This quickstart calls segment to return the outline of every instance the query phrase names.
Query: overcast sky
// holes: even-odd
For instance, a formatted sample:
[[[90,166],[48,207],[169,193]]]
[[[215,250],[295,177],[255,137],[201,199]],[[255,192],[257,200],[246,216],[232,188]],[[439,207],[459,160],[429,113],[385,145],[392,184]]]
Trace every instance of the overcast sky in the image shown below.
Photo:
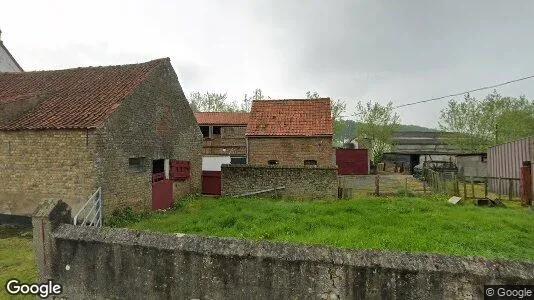
[[[186,95],[193,91],[227,92],[230,99],[240,100],[257,88],[273,98],[303,98],[307,90],[316,91],[322,96],[345,100],[349,108],[347,115],[353,114],[357,100],[371,100],[398,105],[494,84],[534,74],[534,1],[367,1],[345,0],[275,1],[218,0],[208,1],[93,1],[7,1],[0,6],[0,26],[3,42],[25,70],[57,69],[82,66],[111,65],[141,62],[162,57],[170,57]],[[435,127],[440,110],[447,100],[398,109],[403,123]],[[534,97],[534,78],[498,89],[504,95]],[[490,91],[472,94],[482,98]]]

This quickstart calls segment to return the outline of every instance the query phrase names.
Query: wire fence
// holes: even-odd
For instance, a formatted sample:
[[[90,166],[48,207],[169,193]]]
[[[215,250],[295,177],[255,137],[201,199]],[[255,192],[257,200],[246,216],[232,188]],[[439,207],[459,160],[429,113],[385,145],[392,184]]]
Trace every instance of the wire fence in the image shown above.
[[[502,200],[519,200],[520,196],[519,189],[520,179],[516,178],[474,177],[464,177],[458,176],[456,172],[440,172],[429,169],[425,169],[420,177],[415,178],[413,175],[393,174],[363,175],[351,175],[339,176],[339,181],[338,198],[348,198],[358,195],[372,195],[383,196],[387,195],[412,196],[431,194],[444,194],[452,196],[457,196],[467,199],[471,199],[490,198]]]
[[[423,172],[423,179],[434,192],[450,194],[468,199],[486,198],[491,197],[497,199],[518,200],[520,197],[520,178],[514,178],[480,177],[462,177],[452,172],[437,172],[426,168]]]

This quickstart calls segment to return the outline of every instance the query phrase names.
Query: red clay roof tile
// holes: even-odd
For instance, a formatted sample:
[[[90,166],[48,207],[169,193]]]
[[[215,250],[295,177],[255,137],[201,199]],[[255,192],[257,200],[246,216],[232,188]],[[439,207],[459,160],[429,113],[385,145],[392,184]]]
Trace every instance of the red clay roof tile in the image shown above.
[[[143,63],[126,65],[99,67],[90,67],[61,70],[14,73],[0,73],[0,112],[5,104],[26,100],[36,100],[37,104],[13,120],[5,124],[0,123],[0,130],[43,129],[54,129],[95,128],[101,125],[108,116],[120,105],[121,101],[139,86],[157,66],[169,61],[168,57]]]
[[[263,100],[253,101],[246,133],[247,136],[319,136],[332,135],[333,133],[331,114],[331,105],[329,97],[319,99],[298,99],[276,100]]]
[[[245,112],[196,112],[195,115],[198,124],[215,125],[247,125],[249,117],[249,113]]]

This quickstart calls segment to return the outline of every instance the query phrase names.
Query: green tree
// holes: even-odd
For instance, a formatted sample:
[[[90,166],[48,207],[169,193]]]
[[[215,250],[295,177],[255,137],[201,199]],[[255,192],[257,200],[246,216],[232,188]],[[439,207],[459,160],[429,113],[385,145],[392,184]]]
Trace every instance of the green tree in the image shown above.
[[[393,146],[393,133],[399,129],[399,116],[394,111],[393,103],[391,102],[384,106],[376,102],[369,101],[365,103],[358,101],[357,108],[358,113],[355,116],[358,122],[356,134],[356,138],[359,144],[363,146],[369,150],[370,156],[373,163],[376,164],[381,161],[384,153],[391,150]]]
[[[198,92],[194,92],[190,94],[189,101],[191,109],[195,112],[228,112],[239,111],[238,105],[236,103],[228,101],[226,93],[212,93],[208,92],[202,93]]]
[[[454,133],[450,141],[452,145],[456,146],[460,151],[467,152],[486,152],[491,146],[511,140],[529,136],[534,134],[534,102],[522,97],[517,98],[511,97],[503,97],[495,90],[482,100],[476,99],[467,93],[462,101],[450,100],[447,106],[441,112],[438,128],[442,131],[450,132]]]

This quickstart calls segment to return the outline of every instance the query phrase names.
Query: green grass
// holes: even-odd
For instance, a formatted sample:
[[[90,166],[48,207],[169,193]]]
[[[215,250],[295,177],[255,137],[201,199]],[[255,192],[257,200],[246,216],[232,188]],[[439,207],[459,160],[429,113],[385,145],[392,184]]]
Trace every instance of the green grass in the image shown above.
[[[5,284],[9,279],[16,278],[25,283],[34,283],[37,277],[37,273],[34,258],[34,254],[32,242],[31,230],[20,230],[8,228],[0,226],[0,299],[26,299],[35,298],[35,296],[17,296],[17,297],[8,295],[5,289]]]
[[[368,196],[363,199],[332,201],[296,201],[253,198],[246,199],[226,198],[221,199],[205,198],[193,198],[181,203],[177,209],[162,213],[156,213],[133,218],[135,221],[124,220],[117,226],[125,226],[137,229],[167,232],[194,233],[204,235],[235,237],[257,240],[262,239],[281,242],[330,245],[335,247],[364,249],[384,249],[417,252],[429,252],[497,258],[534,260],[534,212],[513,202],[506,202],[507,207],[477,207],[470,203],[459,205],[448,204],[445,196],[427,196],[423,198],[385,197],[376,197]]]

